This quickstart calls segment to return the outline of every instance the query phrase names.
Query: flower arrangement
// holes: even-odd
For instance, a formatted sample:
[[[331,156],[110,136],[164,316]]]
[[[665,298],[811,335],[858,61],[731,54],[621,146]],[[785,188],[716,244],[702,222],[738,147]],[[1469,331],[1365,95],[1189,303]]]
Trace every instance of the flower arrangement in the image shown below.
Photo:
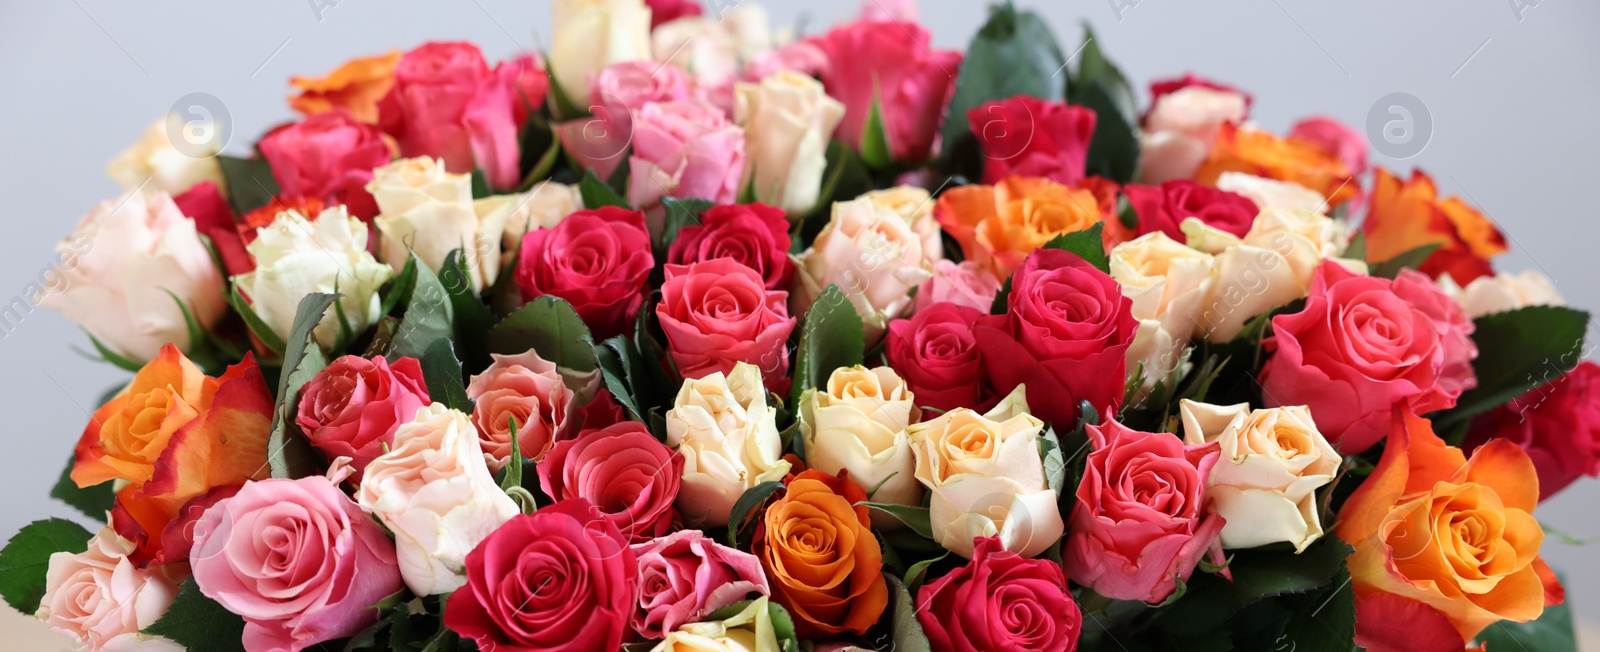
[[[181,138],[198,126],[170,116],[111,165],[127,192],[94,208],[59,246],[71,263],[38,300],[80,323],[104,360],[134,374],[92,414],[52,495],[106,525],[94,533],[65,518],[29,524],[0,553],[4,600],[91,650],[1059,650],[1575,650],[1561,582],[1542,558],[1538,502],[1600,467],[1600,366],[1582,360],[1588,314],[1565,306],[1547,278],[1496,272],[1490,260],[1508,247],[1490,220],[1461,198],[1441,197],[1428,175],[1368,167],[1364,137],[1330,118],[1307,119],[1282,136],[1250,123],[1251,95],[1197,75],[1155,82],[1140,112],[1132,87],[1086,32],[1073,62],[1036,14],[999,4],[963,52],[934,49],[910,2],[869,1],[859,18],[811,35],[781,38],[755,3],[708,9],[686,0],[555,0],[551,50],[492,64],[471,43],[439,42],[349,62],[320,78],[294,78],[290,105],[304,117],[271,130],[245,158]]]

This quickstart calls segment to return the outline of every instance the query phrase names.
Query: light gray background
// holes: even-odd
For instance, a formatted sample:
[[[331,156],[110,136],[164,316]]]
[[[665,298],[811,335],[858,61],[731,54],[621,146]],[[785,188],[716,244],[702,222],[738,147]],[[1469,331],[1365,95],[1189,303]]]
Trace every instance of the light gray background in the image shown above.
[[[1600,308],[1600,280],[1596,280],[1596,150],[1600,148],[1600,39],[1600,4],[1575,0],[1347,0],[1339,3],[1304,0],[1039,0],[1018,2],[1046,16],[1069,53],[1078,47],[1081,21],[1093,23],[1104,49],[1142,90],[1150,79],[1193,71],[1234,84],[1255,94],[1254,119],[1279,133],[1300,117],[1322,112],[1361,128],[1376,99],[1396,90],[1418,96],[1430,110],[1434,125],[1427,149],[1411,160],[1372,159],[1402,173],[1417,164],[1433,174],[1444,193],[1464,195],[1499,223],[1515,250],[1498,261],[1502,269],[1542,268],[1573,305]],[[322,0],[323,12],[310,0],[66,0],[47,2],[5,1],[0,9],[0,303],[8,302],[51,263],[51,248],[95,202],[114,197],[119,189],[103,175],[103,166],[185,93],[207,92],[223,100],[235,121],[231,152],[245,152],[258,134],[293,115],[284,101],[291,74],[320,75],[352,56],[412,47],[428,39],[474,40],[494,60],[549,43],[549,1]],[[89,348],[85,337],[70,321],[41,308],[0,341],[0,536],[8,537],[26,522],[70,511],[46,497],[95,400],[124,373],[73,354],[69,347]],[[1580,617],[1600,621],[1600,567],[1591,548],[1564,545],[1551,537],[1545,556],[1568,576],[1568,593]],[[1600,483],[1585,479],[1540,507],[1540,519],[1578,537],[1600,536],[1593,505],[1600,504]],[[940,47],[961,48],[986,15],[982,1],[924,1],[923,18]],[[851,0],[769,1],[776,24],[802,21],[813,32],[857,11]],[[30,637],[43,628],[1,609],[0,630]],[[59,649],[61,639],[7,637],[7,649]]]

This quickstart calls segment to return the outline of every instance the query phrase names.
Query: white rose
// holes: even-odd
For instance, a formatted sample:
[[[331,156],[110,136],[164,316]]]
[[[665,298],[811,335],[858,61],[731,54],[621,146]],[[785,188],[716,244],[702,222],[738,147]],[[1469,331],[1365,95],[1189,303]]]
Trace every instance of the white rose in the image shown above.
[[[465,584],[464,557],[485,538],[521,511],[516,504],[495,482],[487,466],[477,434],[468,415],[436,403],[418,410],[414,419],[395,428],[393,447],[366,466],[356,496],[357,502],[378,517],[394,534],[400,572],[407,586],[418,595],[444,594]]]
[[[836,369],[830,374],[824,391],[808,389],[800,399],[799,427],[805,449],[807,466],[832,475],[848,469],[850,481],[870,493],[870,499],[875,502],[909,505],[921,505],[922,489],[915,476],[915,463],[905,429],[920,418],[920,410],[915,406],[913,394],[902,379],[889,367],[868,368],[858,366]]]
[[[769,606],[769,598],[762,596],[751,602],[740,612],[722,621],[687,623],[668,633],[662,641],[652,648],[650,652],[779,652],[780,647]]]
[[[318,292],[343,294],[338,303],[353,333],[360,334],[381,317],[381,302],[377,291],[392,275],[390,267],[376,261],[367,249],[368,229],[362,221],[349,216],[344,205],[325,209],[313,222],[294,210],[279,213],[272,224],[259,230],[257,238],[246,247],[257,265],[254,271],[234,277],[235,284],[250,300],[254,311],[279,337],[288,338],[301,299],[308,294]],[[331,308],[313,330],[317,341],[325,347],[332,345],[340,335],[339,315]]]
[[[684,474],[677,504],[687,522],[720,527],[728,522],[733,505],[745,490],[767,481],[781,480],[789,471],[790,463],[782,459],[782,445],[776,425],[776,408],[768,407],[759,367],[739,362],[730,374],[714,373],[698,379],[685,381],[671,409],[665,415],[669,445],[685,457]]]
[[[440,158],[419,157],[399,160],[374,170],[374,178],[366,187],[376,200],[380,213],[374,222],[379,229],[384,259],[397,273],[403,269],[409,257],[408,246],[427,265],[436,272],[441,269],[450,251],[458,250],[476,293],[493,284],[499,272],[501,241],[503,237],[505,213],[496,210],[480,217],[472,199],[470,174],[449,174]]]
[[[837,285],[861,316],[868,344],[878,341],[890,320],[902,316],[912,304],[911,290],[932,277],[932,264],[927,258],[923,236],[916,233],[901,214],[865,197],[833,204],[832,217],[807,250],[795,259],[797,270],[794,290],[791,294],[791,314],[803,314],[829,285]]]
[[[1323,534],[1315,491],[1332,480],[1343,460],[1318,430],[1307,407],[1298,406],[1251,410],[1248,404],[1217,406],[1184,399],[1179,402],[1185,445],[1218,443],[1221,454],[1207,481],[1207,496],[1215,501],[1219,513],[1226,521],[1221,534],[1222,547],[1232,549],[1257,547],[1278,542],[1289,542],[1300,552]]]
[[[114,352],[138,362],[154,359],[162,346],[170,342],[186,353],[192,346],[180,299],[201,328],[213,326],[225,313],[224,282],[210,251],[198,236],[194,222],[184,216],[165,192],[143,193],[131,191],[117,200],[103,202],[82,218],[72,234],[56,246],[62,262],[59,281],[39,290],[37,304],[61,312]]]
[[[553,0],[553,36],[548,63],[552,76],[576,106],[588,106],[589,77],[608,65],[630,61],[648,61],[652,58],[650,39],[651,11],[642,0]]]
[[[1062,536],[1064,528],[1055,493],[1048,485],[1038,442],[1045,424],[1027,413],[1024,386],[1020,386],[998,406],[984,415],[966,408],[957,408],[937,418],[908,428],[916,461],[916,478],[931,491],[930,516],[934,539],[944,548],[969,559],[973,554],[973,537],[998,535],[1005,549],[1029,558],[1043,552]]]
[[[156,122],[145,131],[139,140],[110,161],[106,169],[107,175],[125,190],[133,190],[142,186],[145,191],[162,192],[172,195],[182,194],[197,183],[208,181],[214,182],[222,192],[226,189],[221,169],[215,158],[222,143],[217,138],[204,137],[216,133],[221,125],[211,121],[188,124],[175,124],[176,131],[169,131],[169,122],[180,119],[175,113]],[[195,141],[183,143],[181,148],[174,145],[170,137],[170,133],[178,133],[187,138],[190,134],[203,137]]]
[[[1143,364],[1143,391],[1149,392],[1159,382],[1175,380],[1184,357],[1183,353],[1195,331],[1196,317],[1215,280],[1213,256],[1184,246],[1158,230],[1114,247],[1110,254],[1110,272],[1132,303],[1132,314],[1139,322],[1134,341],[1126,354],[1130,372]]]
[[[1189,86],[1162,96],[1155,102],[1146,118],[1142,137],[1139,178],[1143,183],[1154,184],[1176,179],[1191,179],[1209,154],[1211,145],[1220,126],[1224,123],[1239,123],[1247,116],[1248,106],[1245,97],[1237,93],[1200,86]]]
[[[741,186],[752,185],[759,201],[782,208],[792,214],[804,213],[817,204],[826,163],[825,156],[828,143],[844,114],[843,104],[827,95],[821,83],[812,77],[793,71],[780,71],[764,78],[758,83],[737,83],[735,99],[734,121],[745,130],[747,166]]]
[[[473,201],[474,211],[482,222],[488,223],[497,221],[503,223],[503,234],[501,246],[504,257],[502,264],[509,263],[511,253],[519,250],[523,237],[528,231],[543,228],[551,228],[573,213],[583,209],[581,193],[576,185],[569,185],[543,180],[526,193],[503,195],[495,195]]]
[[[1328,203],[1322,194],[1293,182],[1275,180],[1243,173],[1230,171],[1221,174],[1216,183],[1217,188],[1244,196],[1256,204],[1259,210],[1278,209],[1297,211],[1308,211],[1325,215],[1329,209]]]
[[[739,72],[740,46],[737,37],[726,21],[714,16],[686,16],[660,24],[651,31],[651,40],[654,60],[683,70],[701,88],[725,87],[733,82]]]
[[[1526,307],[1543,305],[1562,306],[1566,303],[1549,278],[1537,270],[1529,269],[1517,274],[1501,272],[1493,276],[1478,277],[1462,289],[1448,273],[1439,279],[1439,286],[1457,301],[1469,318],[1475,319],[1482,316]]]
[[[154,624],[169,608],[177,593],[177,584],[158,567],[140,570],[128,557],[136,547],[115,533],[110,525],[97,532],[83,553],[56,552],[50,556],[45,578],[45,591],[35,617],[57,632],[94,651],[143,652],[182,652],[184,647],[168,639],[140,634],[142,630]]]

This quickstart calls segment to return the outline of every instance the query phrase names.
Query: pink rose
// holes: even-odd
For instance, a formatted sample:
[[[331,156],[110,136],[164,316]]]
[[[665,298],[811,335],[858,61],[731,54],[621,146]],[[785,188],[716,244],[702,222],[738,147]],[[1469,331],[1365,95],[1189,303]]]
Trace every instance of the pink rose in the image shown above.
[[[337,359],[316,374],[302,389],[297,408],[296,422],[311,442],[331,459],[342,456],[352,458],[356,481],[360,480],[360,471],[392,442],[394,430],[414,417],[418,409],[431,403],[419,363],[415,358],[402,357],[391,365],[381,356],[369,359],[347,354]]]
[[[728,374],[739,361],[760,367],[769,388],[784,382],[788,367],[786,343],[796,323],[787,310],[787,292],[767,289],[760,274],[732,258],[717,258],[688,265],[666,265],[661,301],[656,306],[657,315],[668,340],[668,350],[683,378],[696,379],[717,372]]]
[[[791,243],[788,220],[783,210],[760,203],[751,204],[714,206],[703,213],[697,223],[680,228],[668,251],[667,263],[679,265],[708,261],[717,258],[731,258],[757,272],[764,280],[765,287],[770,290],[788,289],[795,266],[789,256]]]
[[[919,309],[913,318],[890,321],[885,351],[890,365],[904,380],[915,396],[918,407],[927,406],[936,409],[923,415],[930,418],[959,407],[967,407],[979,412],[985,412],[996,401],[983,382],[983,359],[973,327],[985,313],[968,306],[951,303],[936,303]]]
[[[523,239],[514,278],[525,301],[548,294],[569,302],[590,328],[596,342],[622,333],[631,326],[642,300],[644,286],[655,263],[643,214],[622,208],[611,206],[574,212],[553,227],[529,231]]]
[[[797,41],[776,47],[758,54],[746,63],[740,75],[743,81],[757,83],[769,76],[782,71],[795,71],[811,77],[819,76],[828,66],[828,56],[820,47],[809,41]]]
[[[1082,628],[1082,614],[1069,589],[1061,566],[1044,559],[1029,559],[1004,549],[999,537],[977,537],[970,563],[924,585],[917,596],[917,619],[922,625],[934,650],[957,652],[1020,652],[1026,650],[1052,650],[1064,652],[1075,651]]]
[[[1112,421],[1086,428],[1093,450],[1088,456],[1068,526],[1069,536],[1063,548],[1063,564],[1070,579],[1106,597],[1159,604],[1172,594],[1178,582],[1188,580],[1202,555],[1210,552],[1213,564],[1223,562],[1219,537],[1224,521],[1204,497],[1206,480],[1221,454],[1216,443],[1185,447],[1178,437],[1164,433],[1138,432]]]
[[[284,195],[323,199],[333,204],[345,204],[353,215],[369,220],[378,214],[376,202],[364,186],[373,179],[373,170],[390,162],[392,153],[379,128],[356,120],[343,109],[318,114],[274,131],[262,138],[258,146],[262,155],[271,165],[273,175]]]
[[[1297,122],[1290,131],[1289,138],[1309,141],[1316,144],[1329,154],[1341,161],[1353,176],[1358,176],[1367,170],[1367,151],[1370,145],[1362,133],[1332,118],[1323,116],[1315,116]]]
[[[1188,180],[1170,180],[1155,186],[1131,184],[1124,186],[1124,191],[1137,216],[1136,234],[1140,236],[1159,230],[1179,243],[1187,243],[1187,237],[1180,228],[1181,222],[1190,217],[1198,218],[1207,225],[1242,238],[1248,233],[1260,211],[1254,202],[1242,195],[1204,185]]]
[[[607,519],[632,543],[641,543],[667,533],[679,517],[673,503],[678,494],[684,462],[683,457],[665,446],[638,422],[624,422],[598,430],[586,430],[574,439],[557,442],[538,469],[541,489],[557,501],[582,498],[598,506]]]
[[[1402,270],[1395,280],[1393,287],[1395,293],[1433,320],[1440,333],[1440,343],[1443,353],[1443,364],[1439,373],[1439,386],[1453,402],[1465,391],[1476,388],[1478,384],[1472,363],[1478,356],[1478,349],[1472,337],[1476,327],[1458,302],[1448,294],[1426,274],[1408,268]]]
[[[508,190],[519,182],[518,106],[524,106],[526,92],[534,88],[523,73],[529,63],[521,61],[511,63],[508,70],[492,71],[478,46],[464,42],[428,42],[404,54],[395,68],[393,86],[379,103],[379,126],[398,141],[402,157],[430,156],[443,159],[450,173],[470,173],[476,168],[483,169],[491,187]]]
[[[491,354],[492,362],[484,371],[472,377],[467,388],[467,396],[475,402],[471,419],[479,435],[484,457],[491,471],[498,472],[509,461],[513,423],[516,430],[520,456],[541,461],[555,442],[569,435],[577,425],[573,418],[575,395],[565,384],[554,363],[545,360],[532,350],[513,356]]]
[[[248,483],[235,495],[210,508],[196,526],[195,551],[190,562],[199,591],[246,620],[242,643],[251,652],[286,649],[295,652],[323,642],[349,636],[377,621],[379,611],[372,606],[403,587],[394,546],[381,526],[323,475],[294,479],[272,479]]]
[[[1600,365],[1584,360],[1569,372],[1475,419],[1463,447],[1469,452],[1493,439],[1505,439],[1521,447],[1531,459],[1538,473],[1540,500],[1548,499],[1581,477],[1600,475]]]
[[[1252,97],[1231,87],[1190,74],[1180,79],[1158,81],[1151,84],[1151,106],[1142,118],[1144,133],[1142,137],[1139,178],[1145,183],[1156,184],[1175,179],[1191,179],[1207,156],[1222,124],[1239,124],[1248,118]]]
[[[649,103],[687,100],[692,94],[691,81],[679,68],[661,65],[650,61],[628,61],[607,66],[590,78],[589,116],[571,119],[556,125],[556,131],[564,150],[584,168],[593,170],[602,179],[610,178],[633,142],[633,114]]]
[[[720,545],[697,530],[683,530],[633,546],[639,568],[639,587],[638,606],[631,619],[631,627],[644,638],[658,639],[685,623],[697,622],[716,610],[746,599],[753,594],[770,595],[770,589],[758,559],[754,555]]]
[[[740,179],[744,166],[744,130],[732,124],[720,109],[701,101],[648,102],[633,117],[633,154],[630,159],[629,200],[633,206],[643,208],[656,206],[662,196],[705,199],[718,204],[731,204],[737,200]]]
[[[983,183],[994,184],[1012,175],[1048,178],[1063,184],[1075,184],[1085,177],[1087,152],[1096,126],[1096,113],[1088,108],[1019,95],[1004,100],[992,101],[970,109],[967,116],[972,132],[982,146],[984,158]]]
[[[702,15],[703,10],[697,0],[646,0],[645,4],[651,9],[651,25],[652,29],[659,25],[679,18],[697,16]]]
[[[1445,361],[1444,330],[1430,314],[1399,295],[1396,282],[1376,277],[1360,276],[1329,260],[1317,268],[1305,308],[1300,313],[1279,315],[1272,320],[1274,336],[1268,346],[1276,351],[1262,369],[1260,380],[1266,406],[1307,405],[1315,416],[1320,430],[1345,454],[1361,453],[1385,436],[1394,406],[1404,405],[1421,414],[1454,406],[1456,397],[1439,384]]]
[[[868,116],[875,101],[878,105],[894,161],[919,162],[928,157],[962,57],[958,51],[931,49],[930,33],[919,24],[901,22],[857,21],[833,29],[814,41],[826,54],[830,62],[822,77],[828,94],[845,105],[846,113],[837,131],[840,139],[859,149]]]
[[[974,261],[964,261],[958,264],[946,259],[940,259],[933,264],[933,276],[918,288],[915,303],[915,310],[920,311],[936,303],[950,303],[970,307],[984,313],[989,311],[1001,286],[1001,281],[985,268]]]
[[[918,22],[920,11],[915,0],[865,0],[860,7],[860,16],[862,20],[873,21],[898,22]]]

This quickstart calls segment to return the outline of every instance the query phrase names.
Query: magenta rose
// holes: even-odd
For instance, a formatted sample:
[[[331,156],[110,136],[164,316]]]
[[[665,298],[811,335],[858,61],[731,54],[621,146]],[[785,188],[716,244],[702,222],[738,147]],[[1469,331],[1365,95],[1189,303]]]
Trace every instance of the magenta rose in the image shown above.
[[[1131,313],[1131,302],[1112,278],[1075,254],[1057,249],[1040,249],[1027,257],[1013,275],[1006,314],[980,317],[974,332],[984,359],[1005,362],[985,365],[988,383],[999,397],[1025,383],[1028,403],[1037,417],[1062,427],[1077,422],[1079,400],[1087,400],[1097,412],[1114,411],[1122,402],[1126,372],[1126,352],[1134,338],[1137,322]]]
[[[633,117],[628,197],[632,206],[643,208],[657,206],[661,197],[698,198],[721,204],[736,202],[744,161],[745,139],[743,129],[732,124],[720,109],[701,101],[648,102]]]
[[[530,515],[517,515],[483,540],[465,559],[466,584],[449,595],[443,624],[464,638],[473,640],[479,649],[500,652],[582,652],[619,649],[629,631],[628,622],[636,604],[638,565],[627,540],[596,506],[583,499],[568,499],[540,508]]]
[[[573,213],[553,227],[529,231],[523,239],[514,277],[525,301],[544,295],[552,295],[568,301],[589,326],[597,342],[622,333],[632,324],[643,298],[642,290],[655,263],[643,214],[622,208],[607,206]]]
[[[1353,176],[1359,176],[1367,170],[1367,151],[1370,145],[1362,133],[1332,118],[1323,116],[1315,116],[1297,122],[1291,129],[1288,137],[1314,143],[1330,155],[1340,160]]]
[[[1249,231],[1259,211],[1253,201],[1239,194],[1207,186],[1188,180],[1171,180],[1156,186],[1129,184],[1123,189],[1137,217],[1137,236],[1159,231],[1178,242],[1185,243],[1188,237],[1179,229],[1182,222],[1191,217],[1199,219],[1207,225],[1243,238]]]
[[[1600,476],[1600,365],[1584,360],[1569,372],[1479,417],[1473,422],[1464,446],[1469,451],[1493,439],[1505,439],[1516,444],[1528,453],[1538,473],[1541,500],[1549,498],[1582,476]]]
[[[981,412],[992,406],[997,397],[988,392],[983,381],[984,362],[973,327],[984,314],[970,307],[949,303],[936,303],[919,310],[912,318],[895,320],[889,324],[885,351],[890,365],[906,382],[915,396],[918,406],[933,407],[934,411],[924,412],[930,418],[958,407],[967,407]]]
[[[323,475],[294,479],[272,479],[247,483],[234,495],[209,508],[194,529],[194,549],[190,562],[195,582],[202,593],[245,620],[242,644],[251,652],[286,650],[293,652],[356,633],[377,621],[379,613],[374,605],[403,587],[394,546],[382,526]]]
[[[1174,592],[1179,581],[1187,581],[1201,557],[1209,552],[1213,563],[1222,564],[1220,535],[1224,520],[1205,498],[1205,483],[1220,454],[1216,443],[1186,447],[1176,435],[1135,431],[1113,421],[1087,428],[1091,448],[1070,517],[1062,562],[1070,579],[1106,597],[1160,604]]]
[[[702,15],[702,8],[696,0],[646,0],[645,4],[651,9],[651,25],[652,29],[664,23],[680,18],[698,16]]]
[[[381,356],[369,359],[347,354],[335,360],[315,375],[302,389],[297,407],[296,421],[311,443],[330,458],[350,457],[356,473],[354,479],[359,482],[362,469],[392,444],[394,431],[401,424],[412,421],[418,409],[431,403],[419,362],[414,358],[402,357],[391,365]]]
[[[929,32],[919,24],[902,22],[857,21],[837,27],[812,41],[828,56],[829,64],[821,76],[828,94],[846,106],[845,115],[838,127],[838,138],[859,149],[873,103],[878,103],[893,159],[902,162],[918,162],[928,158],[962,58],[958,51],[932,49]]]
[[[566,385],[555,363],[544,360],[533,349],[517,355],[491,354],[492,364],[482,372],[472,377],[466,390],[468,398],[474,401],[472,421],[478,433],[486,462],[491,471],[497,472],[510,461],[512,429],[516,430],[519,455],[537,461],[542,460],[554,442],[576,431],[575,395]]]
[[[1407,405],[1416,415],[1455,406],[1455,397],[1439,382],[1445,362],[1444,332],[1432,316],[1397,293],[1394,281],[1356,274],[1329,260],[1317,268],[1305,307],[1300,313],[1279,315],[1272,319],[1273,335],[1268,347],[1276,351],[1262,369],[1260,380],[1266,406],[1305,405],[1311,409],[1320,431],[1346,455],[1363,452],[1385,436],[1394,406]]]
[[[989,311],[1001,286],[1001,281],[991,272],[974,261],[968,260],[958,264],[946,259],[940,259],[933,264],[933,276],[919,287],[915,300],[916,310],[923,310],[934,304],[947,302],[970,307],[984,313]]]
[[[375,200],[365,187],[373,177],[373,170],[390,162],[392,153],[378,128],[355,119],[343,109],[312,115],[300,122],[275,130],[263,138],[258,145],[262,155],[271,165],[273,176],[284,195],[323,199],[333,204],[345,204],[353,215],[368,219],[375,217],[378,211]]]
[[[522,74],[529,62],[513,62],[511,70],[493,71],[477,46],[466,42],[428,42],[404,54],[395,68],[393,86],[379,103],[379,127],[396,139],[403,157],[431,156],[442,159],[450,173],[469,173],[480,167],[492,188],[510,189],[519,182],[518,107],[534,98],[524,98],[533,83],[521,83],[532,77]]]
[[[760,367],[768,387],[785,382],[788,368],[787,341],[797,321],[787,311],[787,292],[768,290],[758,272],[732,258],[715,258],[687,265],[668,265],[656,313],[668,341],[668,350],[683,378],[695,379],[717,372],[730,373],[739,361]]]
[[[1478,349],[1472,337],[1475,327],[1473,321],[1466,315],[1459,302],[1446,293],[1426,274],[1408,268],[1402,270],[1393,283],[1393,291],[1431,319],[1439,331],[1443,360],[1438,379],[1440,389],[1453,401],[1466,391],[1477,387],[1478,383],[1472,363],[1478,356]]]
[[[639,597],[631,621],[632,628],[644,638],[659,639],[683,624],[698,621],[716,610],[746,599],[754,594],[769,595],[771,591],[758,559],[754,555],[717,544],[698,530],[683,530],[633,546],[639,569]]]
[[[791,239],[788,229],[790,225],[783,210],[760,203],[714,206],[700,215],[698,223],[682,227],[669,248],[667,262],[682,265],[722,258],[731,258],[757,272],[764,280],[765,287],[770,290],[788,289],[794,268],[789,252]]]
[[[916,614],[935,652],[998,652],[1044,650],[1071,652],[1076,649],[1082,626],[1082,613],[1071,595],[1061,566],[1044,559],[1029,559],[1005,550],[998,537],[976,537],[972,559],[964,566],[926,584],[919,591]]]
[[[1087,151],[1096,126],[1096,112],[1083,106],[1070,106],[1063,102],[1052,102],[1025,95],[1019,95],[1004,100],[992,101],[970,109],[967,116],[971,130],[982,147],[984,158],[983,183],[994,184],[1011,175],[1049,178],[1063,184],[1075,184],[1085,177]]]
[[[678,515],[673,505],[679,489],[684,461],[682,456],[666,447],[639,422],[624,422],[597,430],[586,430],[573,439],[557,442],[538,468],[542,491],[557,500],[582,498],[596,505],[629,543],[640,543],[668,533]]]

